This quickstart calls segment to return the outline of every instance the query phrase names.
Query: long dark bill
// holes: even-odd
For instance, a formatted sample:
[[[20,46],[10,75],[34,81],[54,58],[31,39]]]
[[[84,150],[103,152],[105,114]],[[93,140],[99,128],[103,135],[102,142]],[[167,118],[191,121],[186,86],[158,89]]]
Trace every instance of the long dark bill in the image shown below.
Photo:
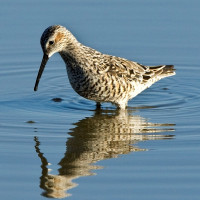
[[[39,71],[38,72],[37,78],[35,84],[34,91],[37,91],[39,82],[43,72],[46,64],[49,58],[48,55],[44,54],[43,57],[40,67]]]

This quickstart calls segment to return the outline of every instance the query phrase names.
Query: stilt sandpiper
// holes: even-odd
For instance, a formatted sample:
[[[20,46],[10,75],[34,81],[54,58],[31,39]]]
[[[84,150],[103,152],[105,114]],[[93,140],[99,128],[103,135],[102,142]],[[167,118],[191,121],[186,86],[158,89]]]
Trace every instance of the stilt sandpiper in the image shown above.
[[[157,81],[161,79],[175,74],[173,65],[147,66],[122,58],[104,54],[82,44],[73,36],[71,32],[64,27],[59,25],[54,25],[47,28],[43,33],[41,37],[41,46],[44,54],[35,84],[34,91],[36,91],[45,66],[48,60],[53,54],[58,52],[61,56],[66,64],[67,71],[70,83],[73,89],[81,96],[91,100],[96,101],[98,108],[102,102],[110,102],[115,104],[119,109],[125,109],[128,101],[137,95]]]

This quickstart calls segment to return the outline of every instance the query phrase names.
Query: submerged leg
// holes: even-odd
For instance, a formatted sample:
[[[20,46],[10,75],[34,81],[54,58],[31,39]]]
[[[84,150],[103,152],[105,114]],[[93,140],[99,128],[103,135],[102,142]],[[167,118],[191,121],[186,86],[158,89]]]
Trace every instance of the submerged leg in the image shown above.
[[[100,102],[96,102],[96,109],[101,109],[101,103]]]

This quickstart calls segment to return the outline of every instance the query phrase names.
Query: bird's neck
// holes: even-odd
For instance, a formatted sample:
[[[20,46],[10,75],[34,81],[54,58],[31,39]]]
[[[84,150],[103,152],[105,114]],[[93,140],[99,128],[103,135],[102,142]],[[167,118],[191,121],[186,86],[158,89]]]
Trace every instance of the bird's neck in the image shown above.
[[[85,59],[86,55],[87,53],[88,55],[88,50],[86,50],[91,48],[88,47],[83,45],[76,40],[72,42],[67,44],[65,48],[63,48],[63,51],[59,52],[65,63],[68,64],[69,62],[73,62],[80,63]]]

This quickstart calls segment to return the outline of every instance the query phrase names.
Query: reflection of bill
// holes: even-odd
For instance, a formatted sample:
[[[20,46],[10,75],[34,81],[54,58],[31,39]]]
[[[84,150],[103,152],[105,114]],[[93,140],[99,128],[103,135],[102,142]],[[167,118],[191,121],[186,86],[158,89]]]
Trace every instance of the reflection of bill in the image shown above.
[[[67,191],[72,188],[78,185],[72,180],[82,176],[94,175],[93,171],[91,170],[103,168],[92,164],[98,161],[110,158],[115,158],[121,154],[127,154],[133,151],[144,151],[147,149],[141,149],[135,146],[137,142],[146,140],[167,139],[173,138],[173,135],[164,135],[164,132],[174,131],[172,129],[166,128],[174,124],[157,124],[148,122],[142,117],[129,114],[124,111],[114,111],[110,112],[96,111],[94,116],[86,118],[74,124],[75,126],[69,133],[72,137],[67,139],[66,146],[66,153],[59,163],[60,167],[59,171],[59,175],[52,175],[48,173],[48,161],[40,151],[39,147],[40,143],[37,137],[34,138],[36,143],[35,148],[41,160],[42,175],[41,178],[40,187],[46,191],[42,194],[45,196],[55,198],[63,198],[70,195]],[[163,132],[163,134],[157,134]]]

